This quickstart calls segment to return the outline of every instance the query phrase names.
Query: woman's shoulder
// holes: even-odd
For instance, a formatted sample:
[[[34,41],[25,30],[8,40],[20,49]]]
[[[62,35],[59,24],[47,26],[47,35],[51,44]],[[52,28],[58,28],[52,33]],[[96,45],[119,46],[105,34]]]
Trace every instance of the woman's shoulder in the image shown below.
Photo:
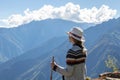
[[[82,50],[82,48],[76,45],[73,45],[71,49],[71,50],[75,51]]]

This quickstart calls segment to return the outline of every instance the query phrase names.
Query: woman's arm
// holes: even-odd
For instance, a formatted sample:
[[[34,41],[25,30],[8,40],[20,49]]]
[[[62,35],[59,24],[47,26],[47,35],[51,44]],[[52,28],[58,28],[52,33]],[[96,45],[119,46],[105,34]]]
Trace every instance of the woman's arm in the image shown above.
[[[71,76],[73,72],[74,67],[69,65],[68,64],[66,68],[65,68],[58,65],[55,66],[57,66],[55,71],[60,73],[61,74],[65,76]]]

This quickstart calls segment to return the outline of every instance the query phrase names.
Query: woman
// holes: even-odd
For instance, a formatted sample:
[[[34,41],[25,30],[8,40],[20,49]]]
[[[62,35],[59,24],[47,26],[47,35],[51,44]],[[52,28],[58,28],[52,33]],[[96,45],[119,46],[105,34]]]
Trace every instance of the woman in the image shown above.
[[[66,57],[66,63],[67,67],[65,68],[64,68],[57,64],[55,62],[51,63],[51,67],[54,71],[58,72],[64,76],[65,78],[65,80],[85,80],[85,76],[86,70],[85,66],[86,54],[86,49],[84,45],[83,44],[85,40],[83,38],[83,30],[81,28],[77,27],[73,28],[70,32],[68,32],[70,42],[73,44],[72,48],[68,50]]]

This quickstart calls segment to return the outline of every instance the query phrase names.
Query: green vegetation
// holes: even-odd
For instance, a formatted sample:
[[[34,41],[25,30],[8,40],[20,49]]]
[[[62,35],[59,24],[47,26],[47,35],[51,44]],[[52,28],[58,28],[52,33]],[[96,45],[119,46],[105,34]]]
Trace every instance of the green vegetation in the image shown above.
[[[90,77],[86,77],[86,79],[84,80],[91,80],[91,78]]]
[[[118,71],[117,62],[116,64],[117,61],[115,57],[108,55],[106,62],[105,60],[106,67],[110,68],[114,71],[112,72]]]

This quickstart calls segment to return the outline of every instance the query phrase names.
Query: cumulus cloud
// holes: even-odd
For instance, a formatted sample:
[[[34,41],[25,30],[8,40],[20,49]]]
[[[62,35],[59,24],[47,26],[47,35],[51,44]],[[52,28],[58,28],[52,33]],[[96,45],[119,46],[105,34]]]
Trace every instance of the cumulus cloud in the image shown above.
[[[108,20],[113,18],[116,15],[117,11],[109,8],[109,6],[103,5],[99,8],[94,7],[90,9],[85,8],[83,9],[80,8],[80,5],[71,3],[67,3],[66,5],[59,7],[55,7],[51,5],[45,5],[38,10],[29,11],[31,10],[29,9],[27,9],[25,10],[23,15],[19,14],[14,14],[8,17],[8,19],[6,19],[0,20],[0,22],[2,22],[6,24],[8,26],[12,27],[16,27],[20,25],[28,23],[34,20],[35,21],[42,20],[50,18],[53,19],[58,18],[72,21],[79,22],[95,23],[100,23]]]

